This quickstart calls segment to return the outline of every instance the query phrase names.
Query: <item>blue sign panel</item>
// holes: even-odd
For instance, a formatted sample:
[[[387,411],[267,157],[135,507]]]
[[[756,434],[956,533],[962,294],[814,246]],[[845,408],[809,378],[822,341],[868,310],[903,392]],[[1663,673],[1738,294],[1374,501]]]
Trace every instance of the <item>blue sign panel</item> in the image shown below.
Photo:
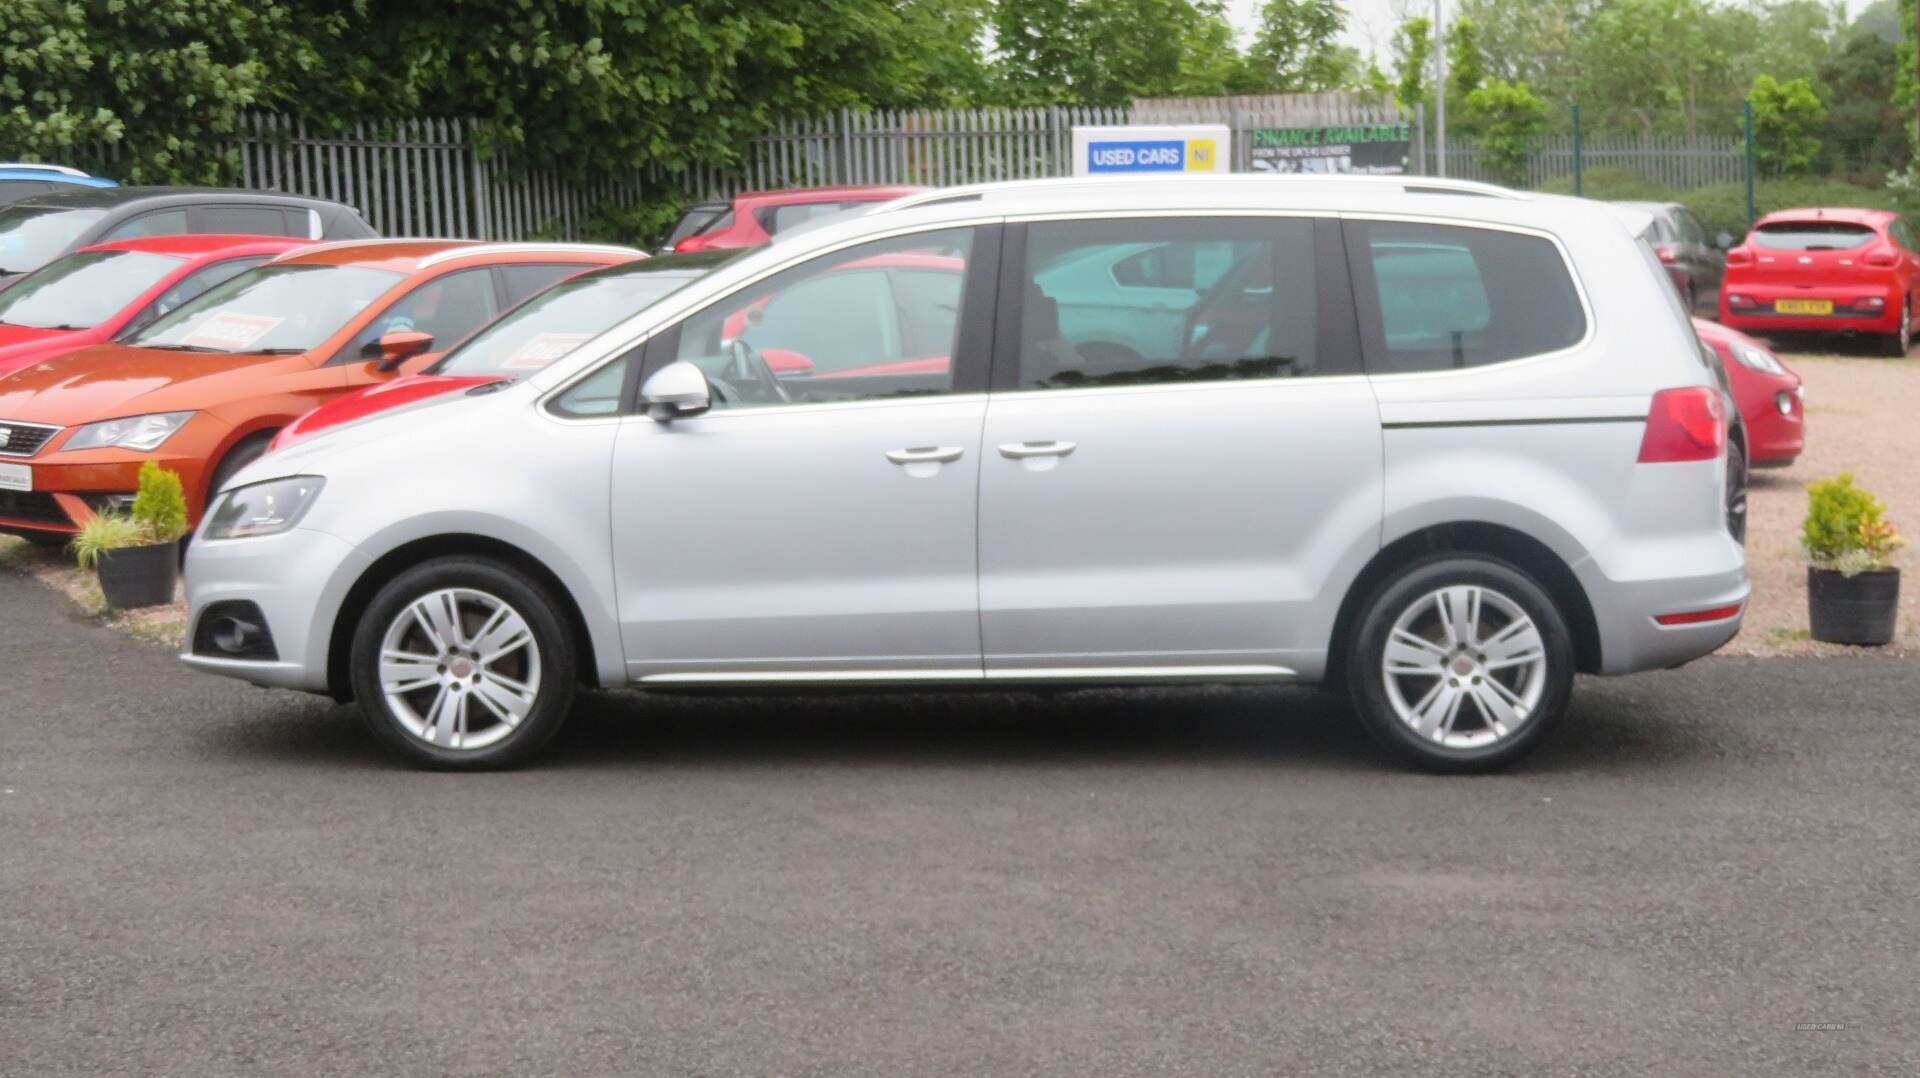
[[[1125,141],[1106,141],[1090,143],[1087,148],[1089,173],[1136,172],[1180,172],[1186,169],[1186,140],[1171,140]]]

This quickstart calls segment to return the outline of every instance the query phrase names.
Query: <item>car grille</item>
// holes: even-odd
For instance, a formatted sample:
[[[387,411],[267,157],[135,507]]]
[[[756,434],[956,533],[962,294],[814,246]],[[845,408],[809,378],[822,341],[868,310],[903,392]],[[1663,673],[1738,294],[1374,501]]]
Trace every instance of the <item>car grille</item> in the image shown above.
[[[61,427],[22,423],[0,420],[0,456],[15,457],[28,457],[37,452],[60,431]]]
[[[0,520],[51,524],[63,529],[72,529],[73,523],[51,494],[0,491]]]

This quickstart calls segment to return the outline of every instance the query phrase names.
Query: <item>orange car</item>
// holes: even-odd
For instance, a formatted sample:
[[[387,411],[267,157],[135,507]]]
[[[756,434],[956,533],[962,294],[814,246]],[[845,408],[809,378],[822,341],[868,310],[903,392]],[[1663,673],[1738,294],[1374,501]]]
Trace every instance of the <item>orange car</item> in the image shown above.
[[[205,293],[122,342],[83,348],[0,377],[0,531],[44,542],[62,542],[98,510],[130,505],[139,465],[150,458],[181,475],[196,522],[210,494],[229,476],[264,452],[274,433],[287,422],[341,394],[417,371],[506,308],[576,272],[646,257],[629,248],[566,244],[485,244],[471,241],[375,240],[322,244],[282,256]]]

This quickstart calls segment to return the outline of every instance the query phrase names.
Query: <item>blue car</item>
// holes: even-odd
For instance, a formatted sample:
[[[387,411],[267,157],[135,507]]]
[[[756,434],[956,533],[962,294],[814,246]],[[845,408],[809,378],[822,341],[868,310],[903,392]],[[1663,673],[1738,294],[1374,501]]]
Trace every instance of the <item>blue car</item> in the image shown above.
[[[33,163],[0,163],[0,207],[37,195],[50,194],[79,187],[93,187],[98,188],[119,186],[114,180],[89,175],[76,169],[56,165]]]

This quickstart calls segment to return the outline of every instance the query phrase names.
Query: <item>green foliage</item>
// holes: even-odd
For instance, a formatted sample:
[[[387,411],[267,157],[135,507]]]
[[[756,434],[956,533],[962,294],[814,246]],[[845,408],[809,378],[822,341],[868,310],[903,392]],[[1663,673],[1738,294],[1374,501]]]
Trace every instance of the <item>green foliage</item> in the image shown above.
[[[132,508],[132,518],[155,543],[173,542],[187,533],[187,506],[180,477],[173,471],[163,468],[154,460],[146,460],[139,469],[136,495]]]
[[[1183,64],[1193,43],[1207,40],[1204,23],[1219,14],[1216,4],[1203,7],[1190,0],[1001,0],[993,5],[991,20],[996,53],[995,70],[1002,102],[1017,105],[1084,104],[1114,106],[1143,96],[1168,96],[1191,87],[1183,81]]]
[[[1392,47],[1395,62],[1396,78],[1394,92],[1396,101],[1402,109],[1410,111],[1424,109],[1430,98],[1428,68],[1432,52],[1432,23],[1426,17],[1413,17],[1401,23],[1394,33]]]
[[[1478,27],[1470,17],[1462,16],[1454,20],[1447,28],[1447,92],[1452,99],[1463,101],[1474,91],[1480,88],[1488,77],[1478,41]]]
[[[1764,73],[1756,78],[1747,98],[1753,109],[1754,145],[1757,168],[1763,176],[1807,175],[1820,157],[1822,143],[1816,132],[1825,120],[1826,111],[1808,79],[1800,78],[1782,83]]]
[[[1910,117],[1895,103],[1900,65],[1897,31],[1891,38],[1873,30],[1865,15],[1835,46],[1834,51],[1820,67],[1817,82],[1829,107],[1822,135],[1826,151],[1825,172],[1862,179],[1877,178],[1892,170],[1903,169],[1911,159]]]
[[[1342,5],[1334,0],[1266,0],[1261,11],[1261,25],[1247,58],[1248,66],[1258,74],[1259,92],[1274,93],[1320,92],[1352,86],[1360,79],[1360,64],[1358,54],[1339,45],[1338,39],[1346,24]]]
[[[83,525],[70,544],[80,569],[91,570],[97,566],[100,555],[104,552],[150,544],[150,540],[144,528],[124,514],[105,513],[94,516]]]
[[[1803,526],[1802,545],[1815,567],[1838,570],[1848,575],[1891,567],[1893,554],[1905,543],[1885,517],[1885,505],[1855,484],[1852,474],[1843,474],[1834,479],[1808,485],[1808,510]]]
[[[237,160],[213,149],[238,130],[241,112],[256,107],[285,107],[296,99],[292,86],[307,79],[321,84],[322,51],[340,43],[347,25],[364,15],[364,3],[291,5],[240,0],[8,0],[0,5],[0,144],[6,155],[70,161],[106,168],[101,149],[115,143],[121,152],[110,173],[131,182],[221,182],[237,173]],[[321,93],[301,103],[323,104],[332,94]]]
[[[1587,169],[1584,178],[1584,195],[1599,200],[1676,201],[1691,209],[1710,236],[1725,231],[1738,240],[1747,233],[1744,185],[1735,183],[1684,190],[1665,187],[1626,169]],[[1899,191],[1890,187],[1869,187],[1840,180],[1811,177],[1762,180],[1756,183],[1755,199],[1757,212],[1763,214],[1782,209],[1809,206],[1847,206],[1871,209],[1888,209],[1904,212]],[[1547,181],[1541,189],[1549,193],[1572,194],[1573,184],[1570,176]]]
[[[1547,106],[1523,83],[1510,83],[1495,77],[1464,98],[1464,114],[1478,134],[1488,164],[1506,184],[1519,184],[1524,177],[1526,164],[1547,124]]]

